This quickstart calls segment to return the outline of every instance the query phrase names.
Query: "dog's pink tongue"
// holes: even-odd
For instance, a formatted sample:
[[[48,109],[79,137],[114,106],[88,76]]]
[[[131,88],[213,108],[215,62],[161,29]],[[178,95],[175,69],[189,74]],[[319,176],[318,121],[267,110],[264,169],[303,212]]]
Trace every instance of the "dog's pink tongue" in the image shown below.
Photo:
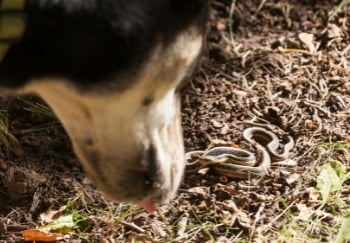
[[[140,204],[140,206],[142,206],[149,214],[150,212],[150,214],[155,212],[156,211],[156,207],[155,202],[151,199],[149,199],[145,201]]]

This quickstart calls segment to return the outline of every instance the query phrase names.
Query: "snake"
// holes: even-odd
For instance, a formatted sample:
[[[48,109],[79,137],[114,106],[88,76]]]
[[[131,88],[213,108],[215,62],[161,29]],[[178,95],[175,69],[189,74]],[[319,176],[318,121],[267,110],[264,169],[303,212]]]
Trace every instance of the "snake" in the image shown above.
[[[197,150],[189,152],[185,154],[186,166],[186,173],[193,173],[205,167],[210,167],[215,172],[220,175],[226,176],[231,178],[248,179],[248,178],[268,175],[272,161],[282,161],[288,159],[291,150],[294,146],[294,139],[290,136],[286,136],[286,141],[282,148],[279,139],[275,133],[262,127],[255,126],[247,128],[243,131],[242,136],[247,142],[255,147],[259,158],[253,153],[243,149],[226,146],[213,147],[207,150]]]

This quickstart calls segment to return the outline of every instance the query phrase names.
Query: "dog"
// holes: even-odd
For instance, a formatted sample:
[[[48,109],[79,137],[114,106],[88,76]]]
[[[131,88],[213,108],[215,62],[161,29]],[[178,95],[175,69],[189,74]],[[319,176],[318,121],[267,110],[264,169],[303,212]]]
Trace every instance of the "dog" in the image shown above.
[[[197,63],[203,46],[208,12],[208,0],[15,0],[1,0],[0,48],[0,85],[3,90],[20,93],[35,93],[42,97],[54,111],[62,123],[72,142],[76,154],[88,175],[97,187],[108,199],[142,205],[151,212],[155,204],[165,202],[174,196],[182,178],[185,165],[179,94],[180,87],[193,71]]]

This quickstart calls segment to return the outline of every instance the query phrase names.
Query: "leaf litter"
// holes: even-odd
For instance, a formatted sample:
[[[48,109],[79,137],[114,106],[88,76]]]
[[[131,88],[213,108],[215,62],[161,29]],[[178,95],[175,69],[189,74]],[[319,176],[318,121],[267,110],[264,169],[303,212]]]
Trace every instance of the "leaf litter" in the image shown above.
[[[253,242],[343,242],[349,238],[350,184],[348,176],[350,165],[349,147],[350,125],[349,119],[350,113],[350,7],[348,2],[329,20],[329,13],[337,7],[338,1],[290,0],[276,1],[235,1],[233,20],[229,19],[232,0],[213,0],[207,50],[200,70],[183,90],[183,126],[187,151],[202,150],[219,143],[228,144],[247,149],[249,145],[242,139],[241,131],[257,122],[270,127],[280,136],[291,135],[296,143],[289,161],[273,164],[270,175],[247,180],[237,180],[218,175],[210,170],[187,174],[176,198],[151,215],[136,206],[109,202],[100,195],[86,178],[71,150],[69,142],[61,127],[33,134],[16,132],[53,120],[23,110],[22,103],[6,98],[0,98],[1,109],[6,108],[9,114],[10,130],[14,133],[26,155],[0,151],[0,242],[20,242],[23,238],[20,232],[42,226],[39,215],[65,206],[62,216],[77,212],[86,218],[85,224],[68,239],[62,238],[60,242],[230,242],[238,241]],[[9,197],[18,184],[8,176],[20,172],[27,176],[40,174],[45,180],[34,175],[21,187],[25,189],[19,198]],[[36,98],[27,97],[37,102]]]

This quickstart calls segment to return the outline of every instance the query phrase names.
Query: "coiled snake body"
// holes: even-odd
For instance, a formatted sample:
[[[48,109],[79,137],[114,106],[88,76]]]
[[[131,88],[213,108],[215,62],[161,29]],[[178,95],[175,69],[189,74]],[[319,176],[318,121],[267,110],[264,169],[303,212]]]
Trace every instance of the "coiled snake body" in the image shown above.
[[[278,151],[280,148],[280,143],[278,137],[273,132],[261,127],[251,127],[244,130],[242,136],[247,142],[255,146],[260,159],[257,161],[255,154],[246,150],[230,147],[215,147],[205,151],[199,150],[186,153],[186,173],[192,173],[202,168],[209,166],[218,174],[233,178],[237,178],[246,179],[255,176],[263,176],[269,173],[272,159],[273,160],[279,161],[288,159],[289,152],[294,146],[294,140],[288,135],[287,140],[280,152]]]

